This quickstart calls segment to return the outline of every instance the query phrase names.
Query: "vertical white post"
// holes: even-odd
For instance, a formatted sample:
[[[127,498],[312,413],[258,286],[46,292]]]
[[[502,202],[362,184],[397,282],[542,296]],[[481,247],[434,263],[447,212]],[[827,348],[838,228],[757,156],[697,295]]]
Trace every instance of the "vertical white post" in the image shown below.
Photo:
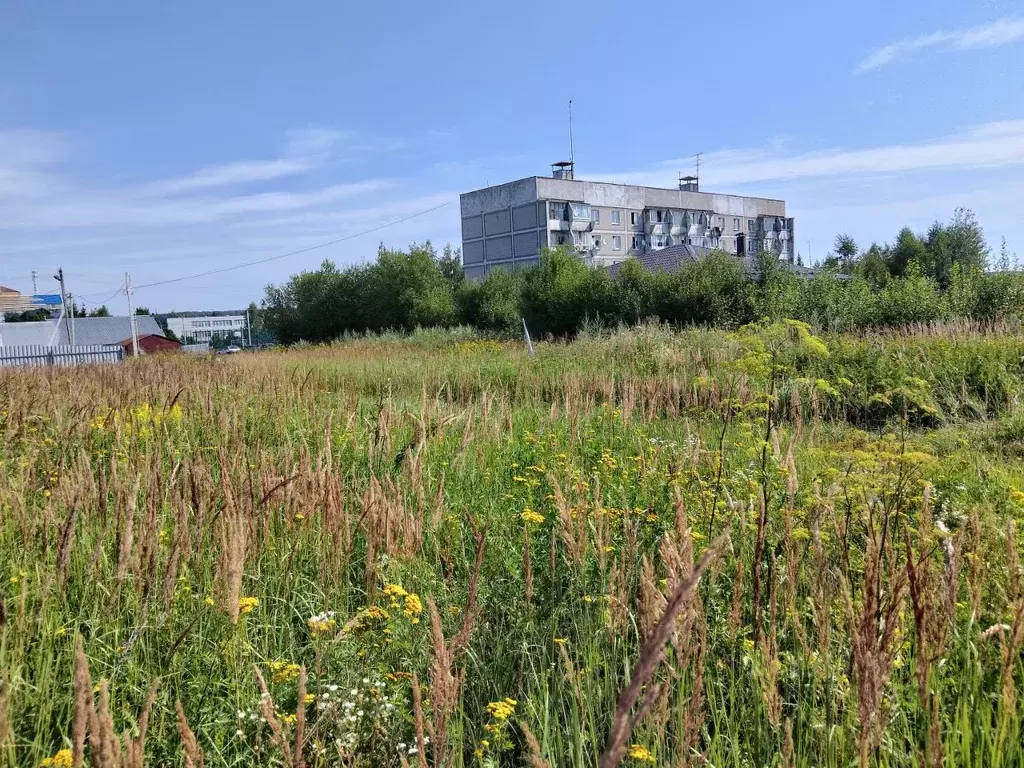
[[[524,331],[524,335],[527,346],[528,351],[530,356],[533,357],[534,355],[534,349],[530,335],[526,323],[525,318],[522,318],[522,322]]]
[[[137,321],[134,308],[130,274],[125,272],[125,287],[127,298],[131,329],[133,356],[139,356]]]

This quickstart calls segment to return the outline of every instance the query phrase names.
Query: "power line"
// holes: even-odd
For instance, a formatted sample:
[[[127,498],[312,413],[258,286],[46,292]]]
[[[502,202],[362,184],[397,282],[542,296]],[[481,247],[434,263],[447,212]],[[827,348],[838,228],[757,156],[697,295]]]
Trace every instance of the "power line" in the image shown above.
[[[428,209],[355,233],[289,252],[225,267],[185,276],[132,286],[135,291],[146,288],[164,285],[228,272],[256,265],[270,262],[313,251],[370,234],[433,212],[450,205],[452,200]]]

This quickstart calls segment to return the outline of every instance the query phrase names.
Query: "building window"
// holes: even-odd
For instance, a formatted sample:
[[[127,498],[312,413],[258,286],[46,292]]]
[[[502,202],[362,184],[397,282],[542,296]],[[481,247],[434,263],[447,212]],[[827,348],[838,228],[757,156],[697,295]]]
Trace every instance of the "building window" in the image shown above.
[[[621,225],[621,212],[618,210],[613,210],[611,213],[611,223],[614,225]]]
[[[738,218],[734,218],[733,221],[733,231],[735,232],[739,232],[740,230],[740,219]]]
[[[550,203],[549,210],[549,218],[556,221],[561,220],[568,220],[567,211],[567,206],[563,203]]]
[[[595,208],[591,210],[591,218],[592,222],[596,223],[600,223],[600,211]]]
[[[571,206],[573,219],[584,220],[589,220],[591,215],[590,206],[583,204],[573,203]]]
[[[600,235],[593,235],[593,245],[595,249],[600,249],[602,244]]]
[[[632,226],[636,226],[638,222],[638,212],[630,212],[630,222]]]
[[[617,251],[621,250],[621,236],[613,236],[612,240],[613,250]]]
[[[632,250],[642,250],[643,246],[643,236],[633,236],[632,241]]]

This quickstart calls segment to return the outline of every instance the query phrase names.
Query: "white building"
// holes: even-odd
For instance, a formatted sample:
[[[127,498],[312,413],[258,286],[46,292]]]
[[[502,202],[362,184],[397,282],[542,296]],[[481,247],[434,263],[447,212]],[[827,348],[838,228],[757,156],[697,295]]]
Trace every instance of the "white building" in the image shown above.
[[[167,326],[182,343],[208,343],[216,337],[234,341],[241,341],[245,339],[246,323],[246,317],[242,315],[222,315],[224,316],[167,317]]]

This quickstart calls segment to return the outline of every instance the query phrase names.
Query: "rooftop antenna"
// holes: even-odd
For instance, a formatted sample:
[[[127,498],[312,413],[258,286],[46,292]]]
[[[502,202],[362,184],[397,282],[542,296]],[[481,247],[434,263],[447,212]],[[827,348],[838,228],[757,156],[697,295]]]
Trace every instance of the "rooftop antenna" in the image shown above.
[[[572,100],[570,99],[568,103],[569,130],[570,148],[570,163],[574,164],[573,136],[572,125]]]
[[[695,158],[695,175],[699,181],[700,168],[703,152],[699,152],[694,155],[690,156]]]

